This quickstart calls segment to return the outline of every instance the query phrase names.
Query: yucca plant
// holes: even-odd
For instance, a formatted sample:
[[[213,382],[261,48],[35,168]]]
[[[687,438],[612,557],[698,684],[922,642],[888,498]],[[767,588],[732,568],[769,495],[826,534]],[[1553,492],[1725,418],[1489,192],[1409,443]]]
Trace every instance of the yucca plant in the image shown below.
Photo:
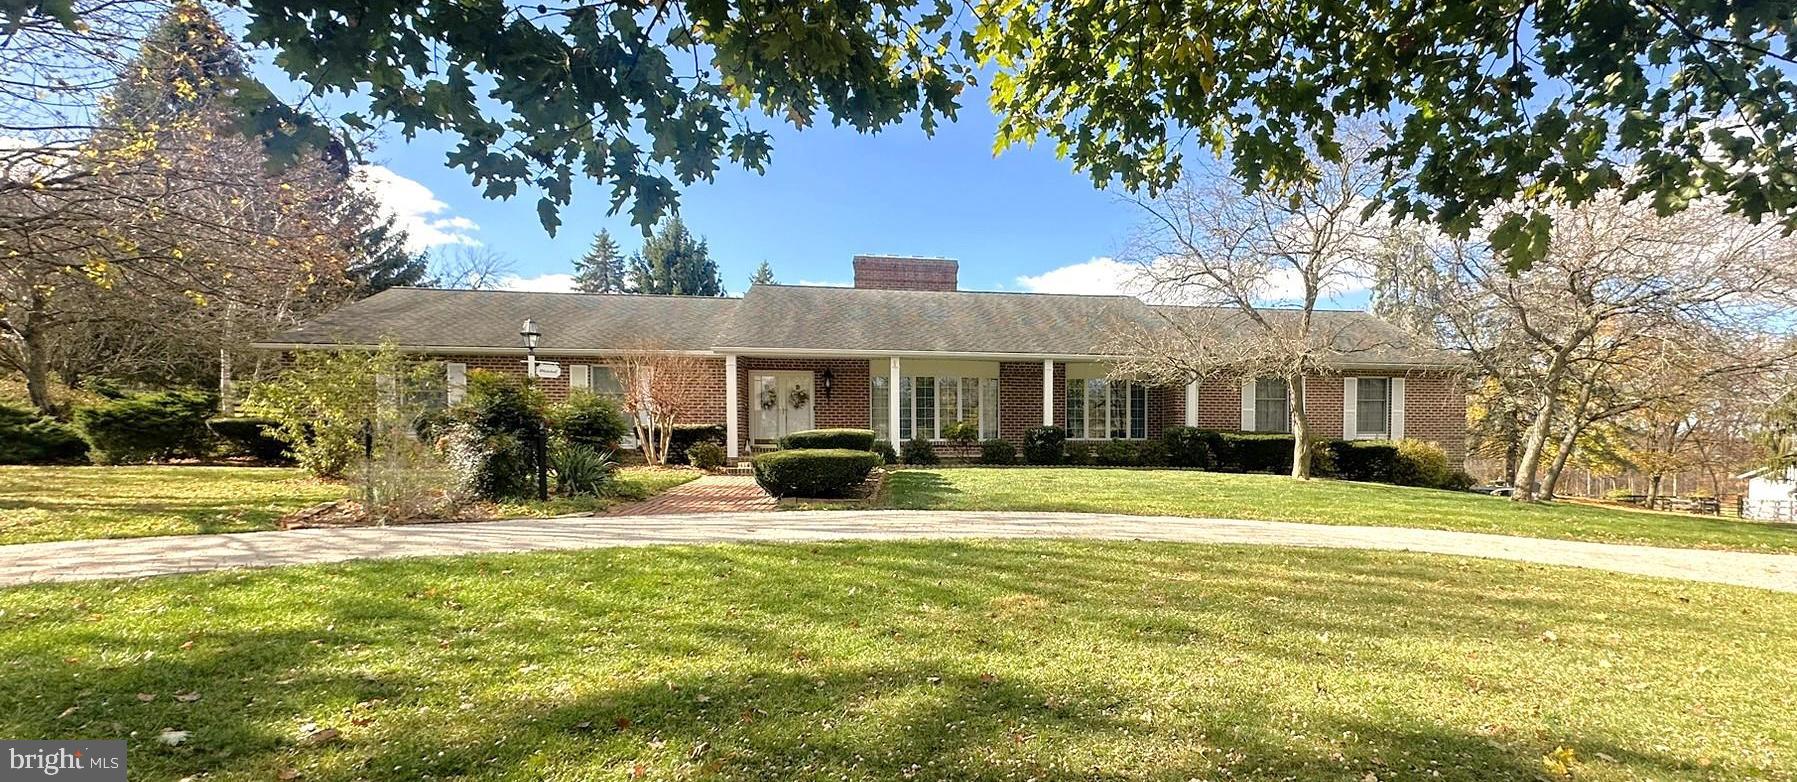
[[[599,451],[589,446],[576,443],[561,443],[551,450],[550,465],[554,474],[556,493],[562,496],[598,496],[618,466],[612,451]]]

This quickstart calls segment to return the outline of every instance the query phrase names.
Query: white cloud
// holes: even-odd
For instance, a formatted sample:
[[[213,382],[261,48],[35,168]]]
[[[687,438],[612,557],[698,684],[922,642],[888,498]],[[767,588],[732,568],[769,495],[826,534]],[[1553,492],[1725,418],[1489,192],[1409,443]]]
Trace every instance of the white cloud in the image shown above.
[[[576,290],[574,278],[571,274],[561,273],[549,273],[531,277],[524,277],[517,275],[507,275],[499,279],[497,286],[500,290],[545,292],[568,292]]]
[[[448,213],[450,206],[436,197],[428,187],[380,165],[356,166],[353,178],[355,186],[376,198],[407,234],[407,248],[415,252],[446,245],[461,245],[478,246],[481,242],[469,233],[478,230],[478,225],[468,218]]]
[[[1095,257],[1086,261],[1050,269],[1042,274],[1020,276],[1015,280],[1021,290],[1040,293],[1066,293],[1096,295],[1132,295],[1154,303],[1184,303],[1179,296],[1155,296],[1149,294],[1150,285],[1138,265],[1108,257]],[[1292,304],[1302,299],[1302,280],[1295,270],[1277,269],[1270,274],[1258,297],[1260,303],[1270,305]],[[1364,292],[1371,286],[1365,274],[1351,273],[1348,278],[1339,281],[1322,295],[1322,305],[1329,306],[1342,298]]]
[[[1016,278],[1017,285],[1023,291],[1039,293],[1070,293],[1096,295],[1141,295],[1146,289],[1137,266],[1108,257],[1094,257],[1084,262],[1058,267],[1038,275],[1024,275]]]
[[[844,281],[822,281],[802,280],[795,284],[801,286],[826,287],[852,287],[852,283]]]

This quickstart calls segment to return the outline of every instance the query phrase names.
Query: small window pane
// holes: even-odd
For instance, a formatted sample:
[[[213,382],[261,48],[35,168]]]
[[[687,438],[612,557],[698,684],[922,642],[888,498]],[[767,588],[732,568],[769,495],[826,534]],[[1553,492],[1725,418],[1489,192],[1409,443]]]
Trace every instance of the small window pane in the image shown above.
[[[910,440],[913,435],[913,417],[912,413],[913,393],[913,377],[901,377],[900,386],[900,440]]]
[[[1085,380],[1069,380],[1066,387],[1067,391],[1066,407],[1067,413],[1066,420],[1068,437],[1077,439],[1085,437]]]
[[[1119,439],[1127,437],[1128,431],[1128,411],[1127,392],[1128,384],[1124,382],[1112,382],[1110,386],[1110,421],[1109,436],[1114,439]]]
[[[1289,419],[1287,385],[1283,379],[1275,378],[1264,378],[1257,381],[1255,387],[1255,430],[1262,432],[1289,432]]]
[[[870,405],[870,420],[877,439],[891,442],[890,431],[890,410],[889,406],[890,396],[889,388],[890,378],[884,375],[871,376]]]
[[[959,408],[959,383],[957,378],[947,377],[937,379],[938,420],[944,431],[958,420]]]
[[[608,396],[623,396],[623,389],[621,383],[613,369],[608,367],[596,366],[590,368],[589,380],[591,389],[596,394]]]
[[[1103,379],[1087,380],[1086,394],[1087,398],[1087,437],[1094,439],[1103,439],[1108,429],[1107,411],[1108,407],[1109,387],[1108,382]]]
[[[982,437],[987,439],[1000,437],[999,390],[998,380],[994,378],[985,378],[980,381],[981,399],[981,425]]]
[[[1146,387],[1132,382],[1129,386],[1130,410],[1129,418],[1130,424],[1130,437],[1137,439],[1146,439],[1146,414],[1147,410],[1146,393]]]
[[[914,392],[916,396],[914,430],[917,436],[933,440],[938,437],[936,426],[936,386],[934,377],[917,377]]]
[[[978,378],[962,378],[960,382],[960,412],[959,419],[977,425],[981,423],[982,419],[980,403],[980,382]]]
[[[1360,436],[1383,437],[1389,435],[1389,394],[1390,380],[1385,378],[1363,378],[1357,380],[1356,425]]]

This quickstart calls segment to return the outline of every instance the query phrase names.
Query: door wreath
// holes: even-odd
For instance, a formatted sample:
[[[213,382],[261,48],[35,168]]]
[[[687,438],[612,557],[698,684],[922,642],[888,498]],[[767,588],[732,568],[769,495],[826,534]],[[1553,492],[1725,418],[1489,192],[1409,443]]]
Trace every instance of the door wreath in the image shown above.
[[[795,409],[802,409],[809,403],[811,396],[801,385],[795,384],[790,394],[791,406]]]
[[[773,409],[778,403],[778,397],[776,389],[771,387],[761,390],[759,402],[762,409],[766,410]]]

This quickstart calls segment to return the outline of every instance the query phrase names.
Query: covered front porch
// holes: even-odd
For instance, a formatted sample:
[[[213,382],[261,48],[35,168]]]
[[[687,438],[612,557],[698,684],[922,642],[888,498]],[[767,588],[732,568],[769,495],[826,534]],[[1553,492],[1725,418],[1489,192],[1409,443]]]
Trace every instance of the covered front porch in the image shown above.
[[[781,435],[813,428],[868,428],[883,440],[895,444],[919,436],[941,443],[956,426],[973,428],[979,440],[1004,439],[1020,447],[1027,429],[1047,425],[1064,426],[1075,440],[1142,439],[1157,437],[1169,426],[1199,424],[1199,385],[1171,388],[1109,379],[1110,364],[1094,357],[1026,357],[923,354],[879,355],[802,355],[731,353],[724,355],[728,457],[737,460],[759,449],[774,447]]]

